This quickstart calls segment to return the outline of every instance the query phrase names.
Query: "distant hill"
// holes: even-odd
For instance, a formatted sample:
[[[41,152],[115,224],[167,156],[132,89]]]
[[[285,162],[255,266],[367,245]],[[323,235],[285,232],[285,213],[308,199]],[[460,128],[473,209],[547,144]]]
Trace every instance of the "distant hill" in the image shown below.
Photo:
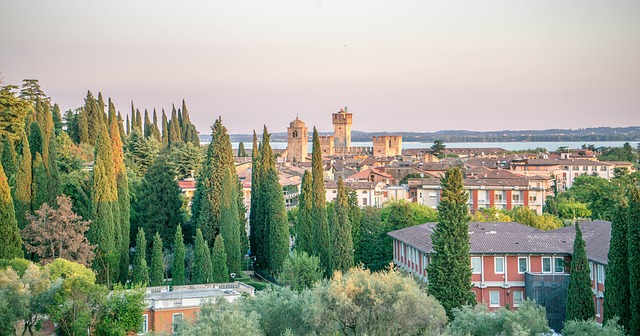
[[[640,141],[640,125],[631,127],[604,127],[573,129],[522,130],[479,131],[457,130],[443,130],[435,132],[372,132],[352,131],[352,142],[370,142],[373,135],[396,134],[402,135],[405,142],[432,142],[439,139],[448,142],[509,142],[572,141]],[[230,134],[231,142],[252,142],[252,134]],[[271,134],[271,140],[275,142],[287,142],[287,132],[280,132]],[[211,135],[200,134],[201,141],[206,142],[210,141]],[[320,132],[320,135],[330,135],[332,132]]]

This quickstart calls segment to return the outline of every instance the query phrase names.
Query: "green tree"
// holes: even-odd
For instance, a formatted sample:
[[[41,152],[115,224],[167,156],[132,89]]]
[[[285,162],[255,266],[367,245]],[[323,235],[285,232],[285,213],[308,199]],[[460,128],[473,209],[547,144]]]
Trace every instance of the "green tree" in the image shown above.
[[[297,251],[304,252],[310,255],[313,253],[313,243],[314,235],[312,231],[312,177],[309,171],[305,171],[301,183],[301,192],[298,199],[298,215],[295,222],[296,224],[295,232],[296,234],[295,247]]]
[[[576,234],[574,242],[574,246],[571,264],[571,273],[569,282],[566,320],[585,320],[593,319],[595,315],[593,296],[591,289],[590,271],[584,241],[582,237],[582,233],[579,227],[579,223],[575,223]]]
[[[31,104],[27,101],[19,98],[15,93],[16,86],[9,85],[5,86],[0,86],[0,136],[4,135],[14,140],[18,138],[20,133],[24,128],[25,117],[27,116],[32,109]]]
[[[0,163],[0,218],[2,219],[0,222],[0,259],[10,259],[23,256],[21,247],[22,245],[22,240],[15,215],[15,211],[13,201],[10,190],[4,170]]]
[[[18,166],[17,155],[13,143],[9,138],[5,136],[2,140],[2,152],[0,162],[4,168],[5,174],[7,176],[8,182],[11,187],[15,186],[15,178],[18,170]]]
[[[636,225],[640,222],[640,191],[637,187],[633,187],[629,197],[628,232],[627,236],[628,242],[628,253],[627,251],[630,294],[629,309],[631,313],[631,317],[628,331],[630,335],[636,335],[640,334],[640,249],[640,225]]]
[[[206,242],[203,237],[202,232],[199,228],[196,230],[196,234],[194,252],[194,259],[192,279],[192,283],[197,284],[209,283],[212,282],[212,267],[211,256],[209,248]]]
[[[171,146],[177,143],[182,141],[181,131],[177,115],[177,112],[174,106],[172,110],[172,114],[171,118],[169,122],[169,146]]]
[[[77,124],[78,132],[77,130],[78,138],[78,144],[89,144],[93,145],[95,143],[90,143],[89,135],[88,116],[85,108],[81,108],[76,118],[77,120]]]
[[[132,283],[137,284],[145,285],[149,283],[149,273],[146,258],[146,254],[147,246],[144,231],[140,228],[138,228],[135,250],[134,258],[132,267],[133,271],[133,276]]]
[[[159,147],[159,143],[153,138],[144,138],[144,136],[136,130],[134,130],[129,137],[126,147],[125,159],[127,160],[126,165],[129,171],[133,171],[137,176],[142,177],[158,155]]]
[[[151,120],[150,120],[148,111],[145,108],[144,117],[144,136],[147,137],[151,137],[152,135],[152,133]]]
[[[203,306],[194,324],[192,325],[186,325],[178,331],[178,335],[203,335],[218,336],[235,335],[258,336],[264,335],[260,330],[259,321],[259,314],[255,312],[245,313],[237,303],[229,303],[224,300],[219,300],[214,303],[208,303]]]
[[[16,185],[14,195],[14,204],[19,227],[24,228],[28,222],[26,219],[25,214],[31,210],[32,196],[32,160],[28,140],[24,131],[20,132],[21,144],[21,153],[18,170],[16,176]]]
[[[489,311],[485,305],[480,305],[475,307],[465,306],[459,309],[454,309],[454,319],[450,324],[445,334],[453,336],[464,336],[468,335],[483,336],[505,335],[512,336],[526,335],[531,336],[544,335],[548,334],[550,330],[547,321],[545,308],[536,304],[532,301],[527,300],[515,311],[510,311],[505,309],[501,309],[496,311]]]
[[[240,265],[242,256],[240,249],[240,231],[238,218],[237,201],[235,179],[234,175],[231,171],[232,168],[227,168],[224,174],[220,206],[221,206],[220,227],[220,234],[224,240],[225,244],[225,249],[227,257],[227,267],[229,272],[236,273],[240,273],[241,270]]]
[[[260,329],[267,335],[302,335],[325,334],[324,330],[318,333],[315,329],[312,323],[313,318],[310,310],[313,300],[310,291],[304,291],[300,293],[286,287],[269,286],[265,289],[257,293],[255,297],[243,299],[240,303],[240,307],[248,314],[259,314]]]
[[[177,286],[186,284],[185,267],[185,248],[184,241],[182,233],[181,225],[178,225],[175,233],[173,247],[173,261],[171,269],[172,271],[172,285]]]
[[[31,198],[32,202],[31,207],[32,210],[36,210],[40,208],[43,203],[47,202],[47,179],[45,166],[43,162],[42,157],[40,153],[36,153],[33,161],[32,172],[32,181],[31,190],[32,194]]]
[[[603,325],[599,324],[593,319],[587,321],[577,320],[567,321],[564,325],[562,332],[562,335],[567,336],[622,336],[626,335],[624,329],[616,324],[613,320],[608,321]]]
[[[163,248],[162,239],[157,231],[154,237],[151,257],[150,274],[150,286],[162,286],[164,282],[164,273],[165,275],[164,262]]]
[[[240,142],[238,147],[238,151],[237,156],[240,157],[246,157],[248,156],[246,152],[245,147],[243,142]]]
[[[218,235],[214,242],[212,257],[212,277],[211,281],[217,283],[228,282],[230,273],[227,267],[227,255],[225,251],[226,250],[224,240],[222,236]]]
[[[386,223],[394,230],[396,230],[412,226],[416,224],[413,219],[413,210],[410,203],[405,201],[397,201],[395,202],[388,202],[383,209],[382,215],[383,219],[386,219]]]
[[[96,327],[96,335],[113,336],[136,334],[142,322],[142,313],[145,306],[145,291],[141,288],[137,288],[125,290],[118,288],[109,295],[104,303],[101,307],[103,311],[102,317]]]
[[[426,269],[429,276],[429,290],[444,307],[449,317],[453,317],[453,309],[475,303],[475,299],[471,290],[471,271],[469,263],[469,222],[470,218],[467,202],[468,196],[463,187],[462,171],[457,167],[449,170],[441,180],[442,189],[441,200],[438,206],[438,222],[432,236],[432,243],[434,251],[431,262]]]
[[[256,257],[256,263],[258,267],[264,269],[266,265],[266,246],[264,226],[264,216],[263,203],[265,200],[259,195],[262,190],[261,186],[264,173],[261,160],[256,133],[254,129],[253,136],[252,162],[251,199],[249,219],[250,225],[250,248],[252,256]]]
[[[282,271],[279,276],[279,282],[291,287],[292,290],[299,291],[312,288],[314,284],[322,280],[322,270],[320,266],[320,262],[318,257],[309,255],[304,251],[294,251],[292,255],[285,261]]]
[[[330,277],[333,270],[333,267],[331,263],[330,238],[326,205],[326,195],[324,187],[322,156],[320,143],[317,130],[314,126],[313,136],[312,159],[312,227],[315,233],[314,246],[314,251],[319,257],[326,277]]]
[[[169,128],[166,114],[163,108],[162,111],[162,119],[161,123],[162,123],[161,127],[162,127],[161,131],[162,135],[162,148],[167,148],[169,144]]]
[[[29,129],[28,133],[29,139],[30,151],[35,159],[36,153],[40,153],[42,157],[43,151],[43,138],[42,131],[38,123],[34,121],[29,124]]]
[[[381,219],[381,211],[379,208],[365,207],[362,213],[360,242],[355,250],[354,257],[356,264],[361,264],[366,268],[375,271],[381,270],[388,266],[392,261],[393,257],[392,240],[386,233],[392,231]]]
[[[446,147],[443,140],[435,140],[433,146],[432,144],[431,149],[434,155],[441,155],[444,150]]]
[[[612,227],[610,245],[608,255],[608,265],[606,269],[606,277],[607,287],[605,292],[604,307],[604,321],[613,320],[617,318],[623,328],[629,331],[629,324],[631,317],[631,312],[629,308],[630,286],[630,282],[628,270],[628,242],[627,237],[629,224],[628,207],[624,206],[619,206],[616,210],[615,216],[612,222]]]
[[[345,272],[354,265],[354,253],[351,224],[349,218],[349,205],[347,192],[341,176],[338,181],[337,188],[338,193],[333,208],[335,220],[332,224],[332,228],[331,232],[333,259],[332,264],[335,270],[339,270]]]

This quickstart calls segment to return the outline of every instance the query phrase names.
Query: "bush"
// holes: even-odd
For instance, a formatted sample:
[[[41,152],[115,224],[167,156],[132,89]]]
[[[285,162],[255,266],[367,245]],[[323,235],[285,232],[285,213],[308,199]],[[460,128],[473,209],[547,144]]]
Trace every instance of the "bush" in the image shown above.
[[[249,281],[244,282],[244,283],[255,288],[256,291],[261,291],[265,289],[268,285],[269,284],[264,282],[250,281]]]
[[[447,331],[452,336],[464,336],[468,335],[481,336],[492,336],[496,335],[515,336],[527,335],[532,336],[548,333],[550,331],[546,317],[546,312],[544,308],[536,304],[532,301],[527,300],[521,305],[517,311],[510,311],[502,309],[490,312],[484,304],[473,308],[466,306],[461,309],[454,310],[454,319]]]
[[[617,324],[617,320],[611,320],[602,326],[594,320],[584,321],[578,321],[574,320],[572,321],[567,321],[564,326],[562,333],[565,336],[624,336],[625,333],[622,327]]]

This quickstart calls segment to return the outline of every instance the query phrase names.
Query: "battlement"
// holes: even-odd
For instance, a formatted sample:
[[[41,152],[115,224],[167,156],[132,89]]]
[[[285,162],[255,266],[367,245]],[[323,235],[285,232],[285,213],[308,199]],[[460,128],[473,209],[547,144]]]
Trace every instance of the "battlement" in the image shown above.
[[[396,156],[401,155],[402,151],[402,135],[382,135],[380,136],[373,136],[372,140],[374,149],[374,156],[379,157]]]
[[[337,124],[344,125],[352,125],[353,121],[353,115],[350,113],[346,113],[348,112],[340,111],[342,112],[334,113],[332,115],[332,122],[335,126]]]

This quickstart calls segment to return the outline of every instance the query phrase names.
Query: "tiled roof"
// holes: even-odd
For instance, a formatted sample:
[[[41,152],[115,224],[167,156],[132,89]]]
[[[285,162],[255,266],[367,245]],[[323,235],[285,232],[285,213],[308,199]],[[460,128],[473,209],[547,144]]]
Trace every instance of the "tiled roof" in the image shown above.
[[[370,174],[373,174],[378,175],[384,178],[389,178],[389,179],[393,178],[393,176],[381,171],[374,169],[367,169],[362,171],[361,171],[349,177],[350,179],[357,180],[357,179],[362,180],[366,180],[368,179]]]
[[[608,252],[610,244],[611,234],[611,222],[599,220],[595,221],[579,223],[585,241],[587,253],[589,259],[605,265],[608,264]],[[572,235],[572,241],[575,234],[575,226],[570,226],[550,231],[548,232],[566,233]]]
[[[344,181],[345,186],[354,189],[374,189],[378,183],[366,181]],[[337,181],[325,181],[324,185],[326,190],[327,189],[337,189]]]

